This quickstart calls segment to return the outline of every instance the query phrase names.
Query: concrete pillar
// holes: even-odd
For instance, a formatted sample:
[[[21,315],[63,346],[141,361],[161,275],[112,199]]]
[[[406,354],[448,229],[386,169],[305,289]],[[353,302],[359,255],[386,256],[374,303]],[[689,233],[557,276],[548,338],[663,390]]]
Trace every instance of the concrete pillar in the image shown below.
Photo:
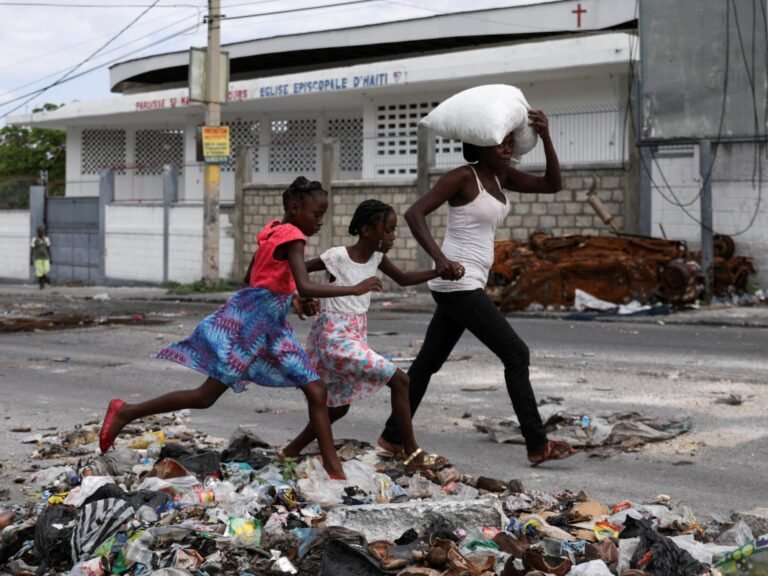
[[[114,201],[115,187],[115,173],[111,170],[103,170],[100,172],[99,193],[99,232],[98,245],[100,257],[99,262],[98,279],[99,283],[105,283],[106,279],[106,258],[107,254],[106,247],[106,206]]]
[[[417,179],[417,192],[420,197],[426,195],[429,191],[431,187],[431,173],[434,169],[436,164],[435,155],[435,136],[432,130],[421,124],[418,127]],[[424,270],[433,268],[434,264],[431,258],[424,249],[419,246],[417,254],[417,261],[419,270]],[[432,230],[432,216],[428,215],[426,219],[428,228]],[[428,286],[424,283],[417,286],[416,290],[426,291]]]
[[[699,155],[701,182],[700,206],[701,266],[705,279],[705,301],[709,303],[713,295],[714,263],[713,234],[712,190],[711,177],[711,167],[713,160],[710,141],[702,140],[699,144]]]
[[[241,147],[237,152],[234,194],[234,209],[232,215],[232,222],[234,238],[234,247],[233,268],[230,275],[230,280],[237,282],[245,272],[245,220],[244,216],[245,208],[245,185],[253,180],[251,159],[253,151],[248,147]]]
[[[650,147],[644,146],[639,149],[640,170],[639,209],[639,234],[647,236],[651,236],[652,208],[651,204],[652,196],[652,172],[653,152]]]
[[[335,213],[332,185],[333,180],[337,179],[338,175],[339,141],[334,139],[324,139],[322,145],[321,182],[324,188],[328,193],[328,210],[324,218],[324,224],[320,234],[321,253],[333,246],[333,217]]]
[[[163,283],[169,282],[170,240],[170,206],[178,200],[178,171],[176,167],[171,165],[165,165],[163,168]]]

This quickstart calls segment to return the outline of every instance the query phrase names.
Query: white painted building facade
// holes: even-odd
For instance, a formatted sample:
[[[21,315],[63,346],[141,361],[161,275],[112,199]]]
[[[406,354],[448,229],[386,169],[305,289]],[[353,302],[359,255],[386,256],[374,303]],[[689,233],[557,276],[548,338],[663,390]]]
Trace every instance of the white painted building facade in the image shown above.
[[[627,74],[634,31],[601,32],[633,21],[633,0],[590,0],[577,4],[584,13],[575,13],[577,2],[512,2],[513,7],[248,42],[226,47],[234,64],[240,58],[289,50],[315,50],[321,47],[401,42],[407,54],[407,42],[458,36],[505,37],[488,47],[473,49],[431,50],[438,53],[298,71],[230,82],[230,102],[223,108],[223,119],[231,128],[233,145],[253,145],[253,178],[269,182],[290,180],[296,175],[318,176],[320,142],[327,137],[341,140],[339,179],[385,180],[414,178],[416,172],[415,129],[419,119],[445,98],[464,88],[485,83],[506,83],[521,86],[532,105],[550,113],[563,165],[620,164],[627,159],[626,122]],[[67,129],[67,196],[96,195],[99,171],[107,167],[116,170],[116,201],[158,199],[162,165],[171,164],[181,167],[180,201],[202,200],[202,164],[196,161],[196,127],[202,123],[203,106],[189,102],[187,86],[163,89],[167,84],[137,86],[136,78],[149,71],[186,65],[186,52],[129,61],[112,68],[113,89],[126,92],[114,98],[70,103],[56,111],[11,120],[15,123]],[[437,146],[437,166],[454,166],[461,161],[458,143],[440,142]],[[223,168],[222,202],[232,200],[234,163]],[[525,160],[531,165],[544,161],[540,148]],[[519,41],[520,31],[528,36],[534,30],[538,37]]]
[[[565,170],[631,169],[634,144],[628,130],[629,68],[637,53],[636,0],[511,0],[508,8],[477,11],[346,29],[263,39],[226,46],[232,63],[229,103],[223,107],[222,121],[230,126],[233,148],[249,146],[254,182],[288,182],[300,173],[314,179],[320,177],[321,143],[328,138],[340,141],[338,179],[383,182],[412,181],[416,175],[416,127],[420,118],[449,95],[468,87],[492,82],[520,86],[532,106],[548,113],[556,149]],[[203,123],[203,106],[189,101],[186,80],[187,52],[148,57],[119,64],[111,69],[112,98],[71,102],[59,110],[10,119],[15,124],[67,129],[67,197],[98,195],[100,172],[107,167],[115,172],[114,202],[108,207],[107,268],[112,278],[156,282],[158,278],[156,216],[143,212],[162,199],[162,168],[168,164],[179,167],[179,192],[175,209],[189,207],[176,216],[185,256],[173,264],[172,280],[191,281],[201,277],[203,166],[197,159],[196,128]],[[436,139],[436,167],[447,168],[463,163],[459,143]],[[224,206],[234,200],[234,158],[222,168],[221,199]],[[685,222],[685,217],[664,212],[655,195],[649,229],[656,236],[661,221]],[[222,271],[231,255],[232,230],[224,216],[222,230]],[[540,146],[522,160],[526,169],[543,166],[543,153]],[[768,246],[768,225],[750,235],[750,247]],[[696,241],[699,231],[681,226],[682,239]],[[155,240],[137,241],[140,229]],[[636,231],[638,223],[626,222],[630,231]],[[680,163],[671,172],[685,171]]]

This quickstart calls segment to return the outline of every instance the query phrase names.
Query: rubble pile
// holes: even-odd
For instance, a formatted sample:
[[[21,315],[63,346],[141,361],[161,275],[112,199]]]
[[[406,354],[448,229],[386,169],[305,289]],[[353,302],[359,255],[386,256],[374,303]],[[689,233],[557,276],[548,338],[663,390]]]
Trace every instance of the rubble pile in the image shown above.
[[[279,452],[245,429],[238,429],[227,442],[190,430],[186,413],[140,421],[125,429],[113,451],[97,456],[97,423],[29,439],[36,442],[34,473],[19,478],[30,501],[0,509],[0,574],[136,575],[193,576],[284,574],[315,575],[482,576],[553,575],[562,576],[749,574],[768,574],[768,537],[755,538],[744,520],[699,522],[686,507],[674,506],[668,496],[660,496],[652,503],[620,502],[609,505],[590,500],[586,494],[527,492],[519,481],[468,476],[451,467],[407,473],[400,461],[381,459],[370,446],[349,440],[339,446],[347,481],[330,480],[315,455],[298,460],[279,458]]]
[[[684,242],[637,236],[581,236],[552,237],[538,231],[526,242],[507,240],[495,242],[494,259],[487,290],[504,311],[527,309],[531,305],[572,308],[578,289],[603,300],[619,304],[634,301],[642,303],[659,302],[675,305],[694,303],[699,297],[705,284],[700,266],[701,253],[689,252]],[[714,246],[714,293],[719,297],[746,292],[748,276],[755,273],[752,260],[736,255],[733,240],[726,236],[717,236]]]

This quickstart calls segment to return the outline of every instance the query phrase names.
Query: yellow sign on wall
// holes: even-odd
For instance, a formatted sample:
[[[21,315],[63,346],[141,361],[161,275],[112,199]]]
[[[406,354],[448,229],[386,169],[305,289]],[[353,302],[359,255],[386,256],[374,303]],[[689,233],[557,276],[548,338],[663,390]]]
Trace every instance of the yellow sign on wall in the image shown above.
[[[203,159],[205,163],[226,163],[231,155],[230,134],[228,126],[203,126],[201,132]]]

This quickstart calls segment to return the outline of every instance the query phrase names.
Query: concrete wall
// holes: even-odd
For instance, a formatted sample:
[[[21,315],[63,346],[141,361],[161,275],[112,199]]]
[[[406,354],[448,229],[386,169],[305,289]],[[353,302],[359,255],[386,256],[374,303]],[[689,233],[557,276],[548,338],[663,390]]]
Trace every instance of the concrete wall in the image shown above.
[[[629,173],[620,168],[593,171],[568,171],[563,174],[563,190],[555,195],[539,195],[508,193],[512,208],[504,226],[498,229],[497,238],[526,240],[531,233],[538,229],[545,228],[555,235],[582,234],[608,234],[608,229],[594,213],[584,199],[594,177],[597,181],[597,193],[618,224],[622,226],[625,219],[627,189],[633,186]],[[334,182],[331,207],[325,218],[325,226],[332,225],[332,245],[347,245],[355,241],[347,232],[349,221],[359,203],[368,198],[376,198],[393,206],[399,217],[398,236],[393,248],[388,255],[396,265],[406,270],[419,270],[417,258],[421,249],[411,234],[402,216],[407,209],[418,197],[415,182],[346,182]],[[255,237],[269,220],[282,218],[282,192],[286,184],[252,184],[246,187],[244,197],[244,262],[248,263],[256,247]],[[439,243],[444,235],[447,222],[447,207],[443,206],[430,216],[433,234]],[[306,252],[308,258],[319,255],[322,251],[318,237],[311,237]],[[390,281],[385,279],[385,290],[398,288]],[[432,179],[440,178],[438,173]]]
[[[159,204],[112,203],[106,207],[106,254],[105,271],[109,282],[123,281],[159,283],[163,282],[163,206]],[[203,209],[202,204],[178,204],[170,208],[169,254],[169,281],[188,283],[202,279]],[[234,249],[234,239],[229,210],[225,209],[221,212],[220,229],[220,268],[222,278],[228,278],[232,272]],[[233,277],[240,278],[243,273],[238,271]]]
[[[713,227],[716,233],[732,236],[736,247],[736,255],[747,256],[753,259],[757,274],[750,278],[751,283],[764,287],[768,286],[768,200],[762,197],[760,188],[765,188],[768,177],[768,164],[764,149],[759,156],[761,164],[756,164],[754,144],[720,144],[712,173]],[[651,231],[654,236],[662,236],[662,229],[668,238],[687,241],[691,249],[698,250],[700,237],[700,208],[699,195],[701,180],[697,147],[679,147],[658,150],[653,167],[653,183],[651,202],[652,222]]]
[[[6,280],[28,282],[31,269],[29,264],[30,252],[30,244],[33,234],[30,223],[30,212],[26,210],[9,210],[0,212],[0,279]]]

